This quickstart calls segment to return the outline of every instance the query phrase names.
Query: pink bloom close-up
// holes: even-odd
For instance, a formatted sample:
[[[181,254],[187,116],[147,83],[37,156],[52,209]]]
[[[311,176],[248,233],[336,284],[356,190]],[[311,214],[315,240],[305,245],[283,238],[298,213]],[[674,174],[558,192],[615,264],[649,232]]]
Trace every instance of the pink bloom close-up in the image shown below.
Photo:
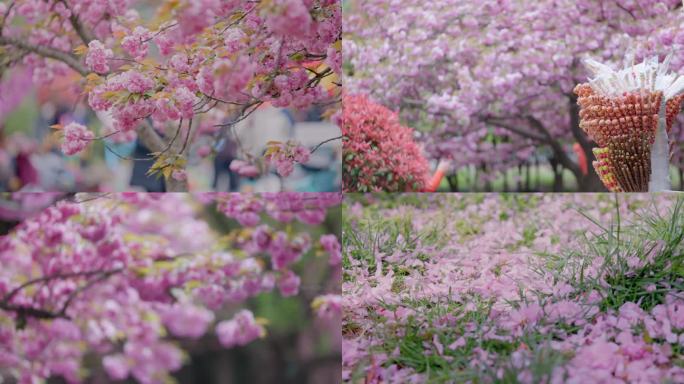
[[[74,155],[85,149],[95,137],[93,132],[83,125],[73,122],[64,126],[63,131],[64,137],[61,148],[65,155]]]

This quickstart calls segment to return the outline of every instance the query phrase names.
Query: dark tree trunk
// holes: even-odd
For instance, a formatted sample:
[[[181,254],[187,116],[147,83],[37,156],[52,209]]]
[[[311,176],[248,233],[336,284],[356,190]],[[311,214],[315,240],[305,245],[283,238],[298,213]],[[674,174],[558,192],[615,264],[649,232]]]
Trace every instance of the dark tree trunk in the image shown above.
[[[549,160],[554,176],[554,180],[552,188],[553,192],[562,192],[562,175],[563,169],[558,162],[553,156]],[[560,167],[560,172],[559,170]]]
[[[458,175],[456,172],[456,174],[448,176],[447,177],[447,181],[449,185],[451,193],[452,192],[458,192]]]

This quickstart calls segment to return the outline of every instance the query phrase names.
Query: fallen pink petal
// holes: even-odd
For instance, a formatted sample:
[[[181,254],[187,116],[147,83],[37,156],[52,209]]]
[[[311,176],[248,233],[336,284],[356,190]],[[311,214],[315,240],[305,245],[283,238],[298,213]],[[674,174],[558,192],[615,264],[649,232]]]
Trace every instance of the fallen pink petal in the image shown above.
[[[681,382],[684,378],[681,343],[684,338],[684,283],[681,266],[684,261],[684,198],[669,194],[603,195],[437,194],[367,195],[346,195],[343,214],[343,381],[374,383],[501,383],[642,383]]]

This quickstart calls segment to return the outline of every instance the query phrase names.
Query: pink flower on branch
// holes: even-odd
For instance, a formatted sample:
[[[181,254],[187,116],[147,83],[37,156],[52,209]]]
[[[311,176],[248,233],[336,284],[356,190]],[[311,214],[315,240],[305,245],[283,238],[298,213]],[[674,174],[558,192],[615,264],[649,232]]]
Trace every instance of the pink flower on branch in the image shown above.
[[[124,141],[138,137],[160,162],[161,153],[180,151],[174,144],[164,151],[166,135],[181,119],[193,121],[193,130],[184,148],[217,147],[218,131],[241,120],[264,104],[280,107],[310,108],[314,103],[332,101],[338,96],[340,87],[335,77],[340,75],[341,3],[328,0],[280,0],[273,2],[206,1],[196,2],[184,0],[162,12],[145,12],[146,21],[131,0],[116,0],[107,2],[59,2],[52,4],[30,1],[8,8],[0,43],[13,56],[26,58],[11,65],[25,65],[33,75],[35,82],[45,82],[72,69],[82,76],[77,83],[87,97],[89,107],[107,117],[105,132],[118,132],[114,139]],[[293,148],[294,152],[274,158],[274,166],[281,175],[289,175],[294,167],[292,163],[306,161],[306,150]],[[257,177],[265,169],[235,162],[236,169],[245,175]],[[171,183],[187,190],[187,182]],[[184,151],[170,156],[195,155]],[[149,55],[151,47],[162,55]],[[162,175],[170,182],[171,172]],[[214,154],[203,150],[203,156]]]
[[[277,142],[270,142],[264,157],[267,163],[275,167],[279,175],[285,177],[289,176],[293,172],[295,163],[306,163],[309,159],[311,153],[309,149],[293,141],[289,141],[285,143]]]
[[[110,70],[107,60],[113,57],[113,53],[111,49],[105,49],[104,45],[98,40],[92,40],[88,45],[88,49],[85,61],[86,65],[92,70],[97,73],[102,74],[106,73]]]
[[[121,46],[126,52],[137,60],[143,60],[147,55],[149,46],[148,42],[152,37],[152,33],[147,29],[138,25],[130,35],[126,36],[122,41]]]
[[[329,261],[330,265],[337,265],[341,262],[342,258],[342,251],[341,246],[337,238],[334,234],[328,234],[320,237],[320,244],[329,255]]]
[[[62,145],[62,151],[67,155],[74,155],[80,152],[87,147],[90,142],[95,139],[94,133],[84,126],[78,123],[72,122],[64,127],[63,130],[64,137]]]
[[[235,159],[230,164],[230,170],[242,176],[251,178],[259,176],[261,172],[257,166],[253,164],[243,160]]]
[[[216,332],[220,342],[224,347],[229,348],[236,346],[244,346],[252,341],[265,336],[266,332],[264,327],[258,323],[251,311],[247,310],[242,310],[235,315],[233,319],[219,323],[216,328]]]
[[[228,348],[244,345],[266,334],[265,322],[240,306],[251,297],[276,290],[284,296],[295,296],[306,276],[295,273],[301,266],[296,264],[309,251],[310,237],[320,232],[314,228],[301,229],[316,215],[305,215],[340,204],[340,194],[272,194],[256,195],[207,193],[193,197],[186,194],[147,194],[127,193],[107,195],[76,202],[62,201],[28,218],[9,234],[0,238],[0,311],[10,323],[2,329],[20,331],[0,332],[0,361],[18,368],[9,374],[11,378],[32,377],[38,379],[60,376],[72,383],[83,379],[84,359],[101,359],[104,370],[113,381],[131,378],[140,383],[158,383],[169,378],[169,373],[179,369],[184,361],[181,344],[169,341],[178,338],[197,339],[205,336],[225,304],[239,311],[231,320],[220,321],[215,328],[219,343]],[[213,232],[201,213],[205,208],[215,210],[218,205],[218,213],[259,225],[233,227],[229,236],[220,238]],[[285,232],[279,226],[298,217],[304,224]],[[215,245],[229,238],[228,250],[218,250]],[[309,261],[326,266],[313,256]],[[265,258],[273,259],[270,267]]]

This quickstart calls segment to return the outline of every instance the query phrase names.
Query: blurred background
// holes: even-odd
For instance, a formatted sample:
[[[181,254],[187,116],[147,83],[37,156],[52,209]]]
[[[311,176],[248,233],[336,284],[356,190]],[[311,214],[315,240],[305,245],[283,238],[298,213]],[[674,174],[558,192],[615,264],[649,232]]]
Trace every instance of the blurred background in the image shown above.
[[[0,95],[0,191],[36,190],[45,191],[128,191],[165,192],[164,179],[145,175],[152,162],[126,159],[146,156],[146,149],[136,141],[128,142],[115,142],[109,139],[94,141],[84,153],[73,156],[65,156],[60,149],[60,139],[49,126],[75,121],[85,125],[96,132],[101,132],[102,121],[83,103],[83,97],[74,86],[77,79],[63,76],[48,84],[33,84],[30,73],[13,69],[0,78],[0,89],[13,90]],[[293,174],[283,179],[273,171],[256,178],[241,177],[229,169],[230,162],[239,156],[233,134],[229,138],[215,143],[213,149],[217,155],[203,158],[197,155],[198,150],[191,150],[188,166],[189,185],[192,191],[277,191],[281,190],[323,192],[340,190],[341,140],[335,140],[324,144],[313,153],[306,165],[296,164]],[[310,148],[326,140],[340,135],[338,127],[322,119],[323,108],[316,107],[308,110],[295,110],[276,108],[264,105],[236,127],[235,132],[243,146],[253,155],[259,157],[270,140],[283,141],[296,140]]]

